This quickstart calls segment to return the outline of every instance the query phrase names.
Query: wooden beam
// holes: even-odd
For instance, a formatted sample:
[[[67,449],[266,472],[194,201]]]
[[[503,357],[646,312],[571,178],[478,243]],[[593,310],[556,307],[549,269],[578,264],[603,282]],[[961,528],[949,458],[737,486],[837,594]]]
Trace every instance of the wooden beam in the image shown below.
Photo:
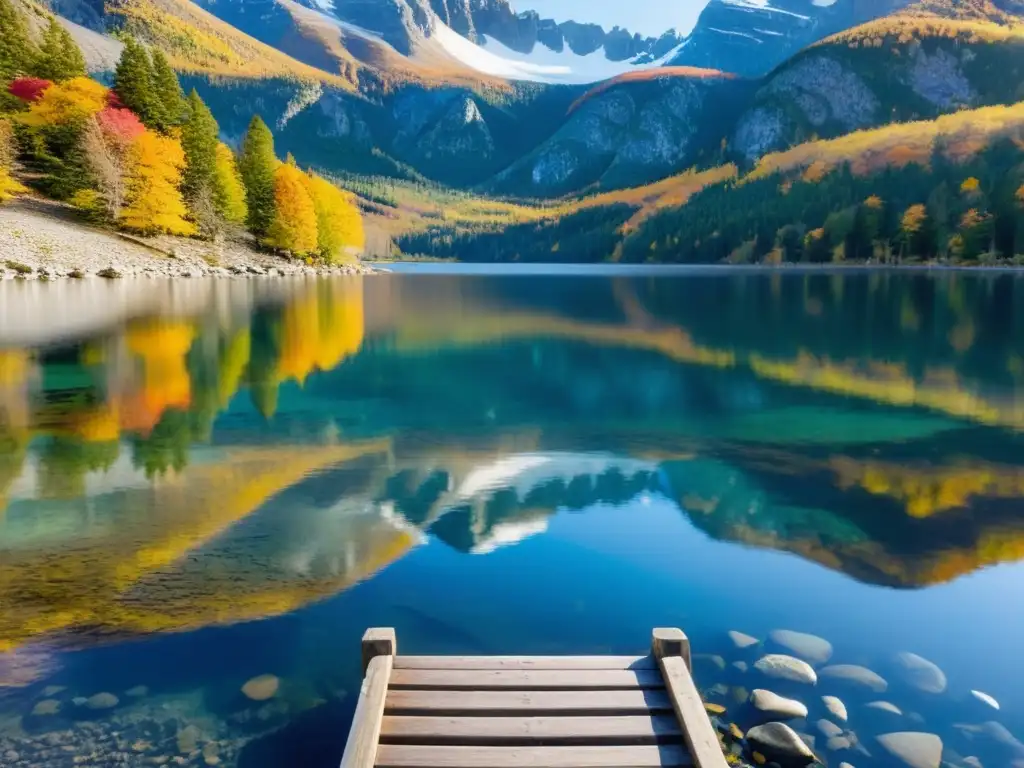
[[[387,692],[394,657],[390,655],[377,655],[370,660],[361,687],[356,710],[350,730],[340,768],[373,768],[375,763]]]
[[[657,661],[651,655],[641,656],[401,656],[396,656],[394,669],[479,669],[483,670],[494,669],[579,670],[586,669],[635,670],[658,670]]]
[[[678,655],[662,656],[660,663],[666,686],[693,762],[695,768],[728,768],[719,741],[692,678],[690,671],[682,657]]]
[[[673,712],[673,705],[665,690],[647,690],[635,689],[602,691],[598,693],[583,691],[457,691],[391,690],[387,692],[386,711],[389,715],[481,716],[550,715],[648,715],[655,712]]]
[[[445,689],[474,690],[514,689],[519,690],[567,690],[578,689],[601,690],[630,689],[655,689],[664,687],[661,673],[656,670],[511,670],[507,669],[487,670],[469,670],[395,669],[391,677],[390,686],[393,690],[401,688],[439,690]]]
[[[364,677],[371,660],[378,656],[390,656],[394,657],[397,653],[397,642],[395,628],[370,628],[365,633],[362,639],[361,646],[362,666]]]
[[[671,743],[679,744],[683,734],[674,714],[652,716],[558,717],[475,717],[385,716],[380,737],[382,743],[397,744],[515,746],[544,745],[633,745]]]
[[[559,747],[534,747],[514,748],[492,747],[448,747],[426,746],[380,745],[377,768],[657,768],[661,767],[682,768],[694,764],[681,746]]]
[[[692,670],[690,643],[686,635],[679,628],[655,628],[652,633],[652,654],[656,660],[674,656],[683,658],[687,668]]]

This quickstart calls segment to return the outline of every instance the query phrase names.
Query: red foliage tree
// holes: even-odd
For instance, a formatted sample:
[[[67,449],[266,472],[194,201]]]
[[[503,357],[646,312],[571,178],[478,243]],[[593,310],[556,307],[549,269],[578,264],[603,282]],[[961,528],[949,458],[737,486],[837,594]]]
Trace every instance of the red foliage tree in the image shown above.
[[[115,91],[112,89],[107,92],[107,106],[113,109],[127,109]]]
[[[9,93],[19,99],[27,103],[33,102],[39,99],[46,90],[54,84],[49,80],[32,77],[21,77],[12,81],[8,88]]]
[[[112,107],[108,106],[97,114],[97,121],[104,134],[111,138],[124,143],[132,141],[145,131],[145,127],[136,115],[128,109]]]

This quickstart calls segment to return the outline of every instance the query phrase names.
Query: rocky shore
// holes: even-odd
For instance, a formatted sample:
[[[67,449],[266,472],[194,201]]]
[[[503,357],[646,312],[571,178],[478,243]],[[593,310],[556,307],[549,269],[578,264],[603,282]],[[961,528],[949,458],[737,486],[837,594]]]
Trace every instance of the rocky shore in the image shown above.
[[[239,238],[216,243],[166,236],[147,238],[131,236],[87,225],[81,221],[73,209],[60,203],[41,199],[23,198],[0,207],[0,280],[50,280],[66,278],[173,277],[181,278],[359,274],[376,271],[363,265],[331,266],[310,265],[253,249],[250,240]]]

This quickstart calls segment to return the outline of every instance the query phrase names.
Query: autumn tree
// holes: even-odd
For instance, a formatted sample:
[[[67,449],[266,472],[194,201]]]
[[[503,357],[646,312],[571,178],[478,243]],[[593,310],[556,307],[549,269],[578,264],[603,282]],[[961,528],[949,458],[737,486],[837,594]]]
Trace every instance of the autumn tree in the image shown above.
[[[217,180],[217,151],[219,128],[212,114],[193,88],[187,100],[187,118],[181,128],[181,143],[186,162],[182,180],[182,191],[200,229],[212,235],[217,214],[214,203]]]
[[[303,173],[290,157],[290,161],[279,165],[274,176],[274,215],[264,241],[266,245],[296,255],[304,255],[314,253],[317,249],[317,214],[312,197],[307,186],[307,179]]]
[[[42,38],[33,68],[33,74],[38,77],[59,83],[78,77],[86,76],[86,63],[81,50],[68,31],[55,17],[51,16]]]
[[[128,183],[128,204],[122,214],[121,223],[126,228],[146,233],[160,232],[178,235],[190,235],[195,233],[196,227],[186,219],[187,208],[179,190],[182,172],[185,166],[185,153],[177,140],[146,130],[134,142],[133,168]]]
[[[244,184],[233,153],[229,147],[222,143],[218,143],[216,150],[214,200],[217,212],[229,223],[239,225],[244,224],[247,217],[246,197]]]
[[[147,127],[160,128],[163,123],[161,105],[156,95],[151,60],[145,48],[132,37],[128,37],[115,70],[113,89],[121,104],[135,113]]]
[[[29,163],[38,178],[38,186],[46,193],[59,199],[68,199],[81,190],[91,186],[92,182],[89,166],[84,154],[82,139],[89,120],[106,107],[108,91],[104,86],[88,78],[75,78],[47,88],[37,100],[31,104],[27,113],[17,118],[26,127]]]
[[[36,59],[36,53],[30,39],[23,16],[10,0],[0,0],[0,82],[5,83],[22,74],[26,74]],[[0,108],[4,102],[0,100]]]
[[[346,261],[347,252],[361,250],[364,245],[364,230],[359,212],[350,195],[316,174],[308,173],[307,184],[316,214],[317,250],[322,258],[330,262]]]
[[[146,130],[140,120],[129,110],[111,107],[106,107],[88,122],[83,138],[84,151],[97,189],[88,191],[74,200],[86,212],[112,222],[120,218],[128,193],[128,187],[135,158],[135,143]]]
[[[15,158],[15,151],[13,129],[10,120],[0,119],[0,203],[5,202],[15,195],[26,191],[24,187],[13,178],[13,169]]]
[[[154,99],[156,104],[157,128],[165,132],[174,126],[181,124],[187,115],[187,107],[180,84],[165,55],[160,49],[154,49],[151,55],[152,66],[151,70]]]
[[[253,234],[261,238],[268,235],[275,213],[275,170],[278,164],[274,151],[273,134],[258,115],[252,118],[243,142],[239,163],[239,167],[246,190],[247,216],[248,227]]]

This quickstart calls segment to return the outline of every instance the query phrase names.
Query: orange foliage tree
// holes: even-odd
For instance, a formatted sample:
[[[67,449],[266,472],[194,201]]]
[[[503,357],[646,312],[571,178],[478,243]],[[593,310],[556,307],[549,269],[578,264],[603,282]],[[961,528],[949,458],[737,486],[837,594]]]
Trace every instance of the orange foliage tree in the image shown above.
[[[280,165],[275,172],[274,181],[274,195],[275,211],[267,236],[264,242],[271,247],[297,255],[304,255],[314,253],[318,247],[317,215],[313,200],[307,187],[306,175],[294,164],[293,159],[289,158],[289,162]]]

